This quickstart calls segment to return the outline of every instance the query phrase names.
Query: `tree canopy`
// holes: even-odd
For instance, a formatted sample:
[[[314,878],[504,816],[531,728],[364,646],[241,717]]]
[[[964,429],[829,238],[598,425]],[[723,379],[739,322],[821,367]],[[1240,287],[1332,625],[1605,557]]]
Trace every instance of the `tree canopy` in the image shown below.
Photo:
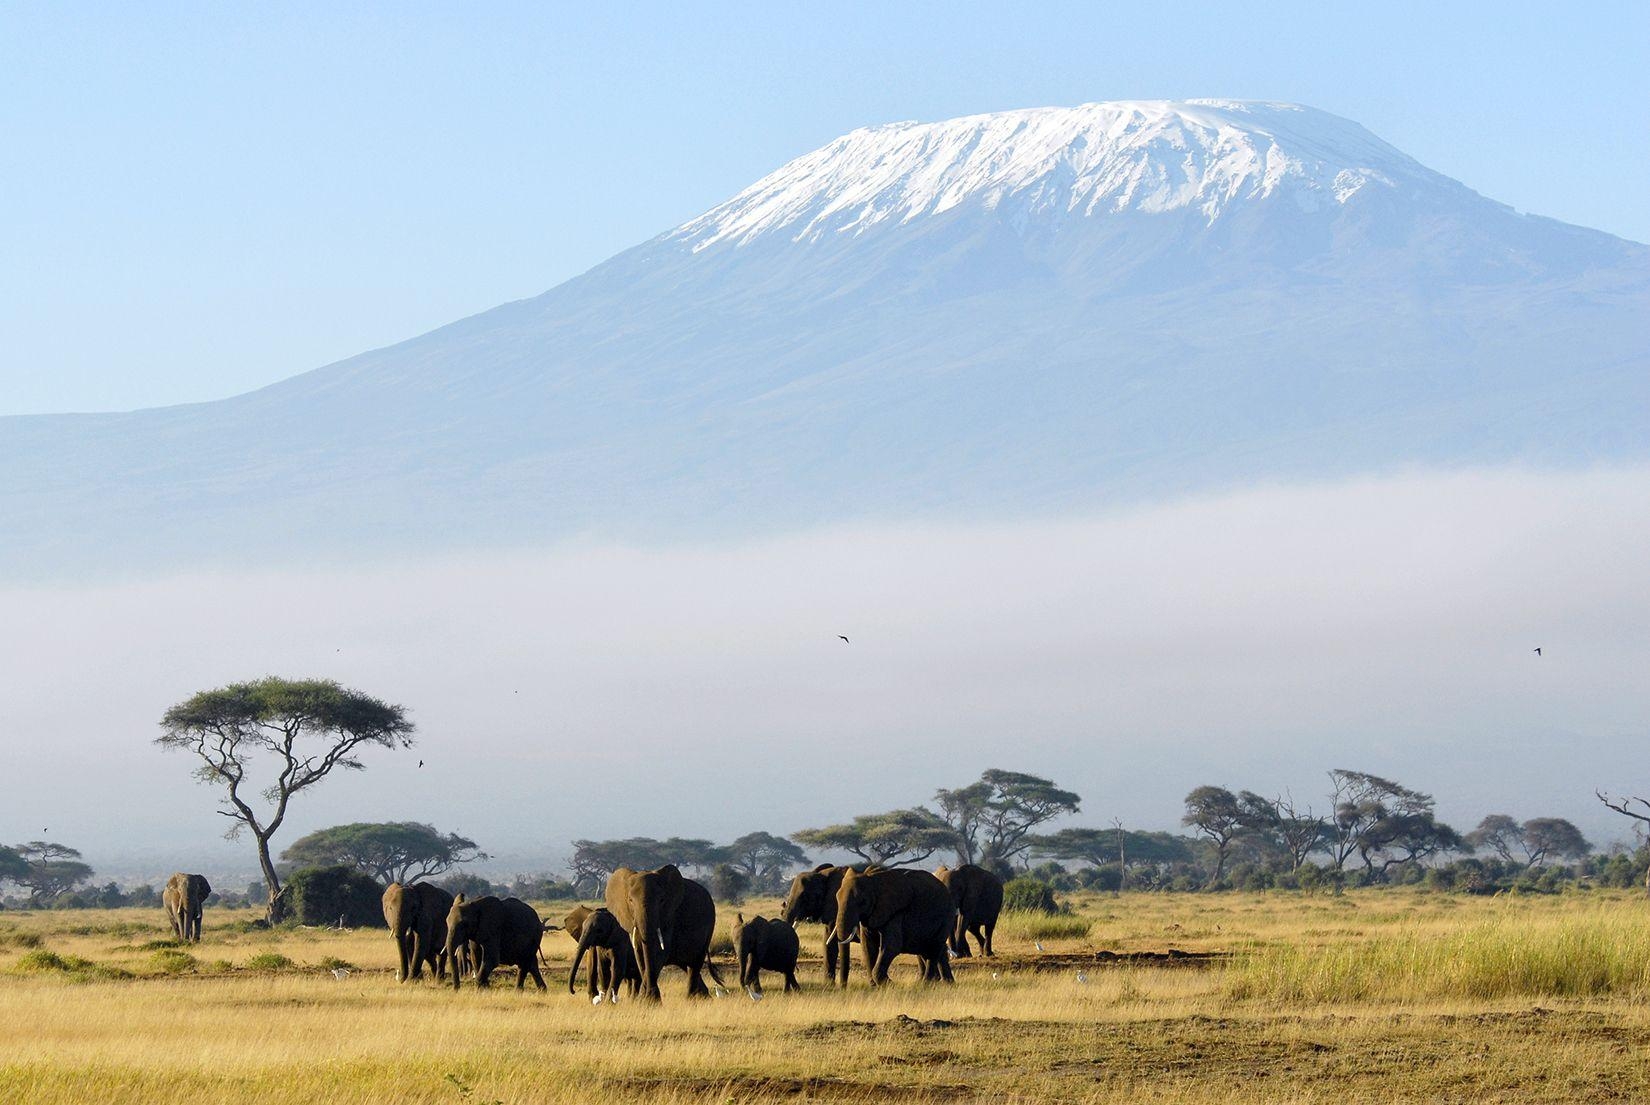
[[[1053,819],[1080,811],[1080,795],[1060,788],[1049,779],[1025,773],[989,769],[976,782],[954,790],[942,789],[934,795],[943,821],[951,827],[958,861],[1006,870],[1031,846],[1028,839],[1034,829]]]
[[[282,853],[282,862],[293,867],[313,867],[348,866],[374,879],[383,886],[394,881],[405,884],[436,877],[461,864],[488,858],[475,842],[455,833],[443,834],[431,825],[415,822],[356,823],[317,830],[297,840]]]
[[[850,823],[797,831],[791,835],[793,840],[807,847],[850,852],[865,861],[885,865],[913,864],[923,861],[938,851],[955,845],[956,835],[951,825],[929,810],[917,807],[855,817]]]
[[[292,680],[270,677],[200,692],[166,711],[157,745],[191,753],[200,761],[194,772],[199,780],[224,788],[221,814],[231,819],[230,839],[247,829],[252,832],[268,892],[270,921],[280,920],[283,910],[280,878],[270,853],[269,841],[284,822],[291,799],[337,770],[362,770],[360,755],[368,746],[410,748],[414,727],[401,708],[326,679]],[[256,766],[267,759],[267,773],[262,784],[250,777]]]
[[[81,853],[72,847],[47,841],[33,841],[15,845],[10,851],[21,864],[21,869],[14,860],[5,860],[2,870],[11,872],[0,876],[25,888],[29,893],[31,903],[37,905],[50,903],[52,899],[88,881],[95,872],[91,866],[81,861]]]

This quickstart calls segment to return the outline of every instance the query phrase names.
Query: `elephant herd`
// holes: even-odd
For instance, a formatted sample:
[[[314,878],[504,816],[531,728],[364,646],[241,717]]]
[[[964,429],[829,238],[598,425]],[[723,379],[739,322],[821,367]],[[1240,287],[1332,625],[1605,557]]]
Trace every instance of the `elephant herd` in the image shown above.
[[[540,990],[548,989],[540,969],[542,934],[559,928],[577,942],[567,985],[572,994],[588,954],[587,992],[593,1003],[618,1002],[621,989],[634,999],[660,1000],[659,977],[665,967],[680,967],[688,977],[688,997],[709,997],[706,970],[720,991],[724,981],[709,955],[717,916],[711,893],[672,864],[652,871],[615,870],[609,878],[601,907],[576,906],[559,925],[545,924],[533,907],[516,898],[455,896],[429,883],[393,884],[383,892],[383,913],[397,948],[397,981],[418,980],[425,969],[457,988],[467,976],[485,988],[497,967],[515,967],[518,990],[531,978]],[[858,943],[872,987],[887,983],[892,962],[903,953],[915,956],[922,980],[953,982],[951,959],[971,956],[970,935],[982,955],[993,955],[992,938],[1003,903],[1003,881],[975,864],[929,872],[907,868],[822,865],[794,877],[778,918],[736,916],[732,936],[740,986],[756,1001],[762,998],[761,972],[782,975],[785,992],[801,989],[795,975],[800,949],[795,924],[808,921],[824,925],[823,955],[827,982],[847,986],[852,944]],[[177,938],[199,940],[202,901],[211,890],[203,876],[178,873],[168,882],[163,898]]]
[[[530,976],[541,990],[547,988],[540,970],[542,933],[560,928],[577,942],[567,984],[573,994],[588,955],[587,993],[594,1004],[618,1001],[621,989],[634,998],[658,1001],[661,970],[674,965],[687,973],[689,998],[709,996],[704,971],[720,989],[724,982],[709,954],[717,916],[710,892],[671,864],[652,871],[614,870],[608,881],[601,907],[576,906],[559,925],[545,924],[532,907],[515,898],[464,899],[428,884],[392,885],[384,894],[384,913],[398,950],[398,980],[417,979],[425,966],[457,988],[470,973],[484,987],[498,966],[516,966],[518,990]],[[756,1001],[762,998],[762,971],[780,974],[787,992],[800,989],[796,976],[800,947],[794,924],[805,921],[823,924],[826,980],[843,987],[849,981],[850,945],[858,942],[873,987],[888,982],[890,965],[901,953],[916,956],[923,980],[953,982],[950,959],[970,956],[969,936],[983,955],[993,955],[992,938],[1002,904],[1003,884],[995,874],[973,865],[930,872],[901,868],[823,866],[795,876],[778,918],[736,916],[731,933],[740,986]]]

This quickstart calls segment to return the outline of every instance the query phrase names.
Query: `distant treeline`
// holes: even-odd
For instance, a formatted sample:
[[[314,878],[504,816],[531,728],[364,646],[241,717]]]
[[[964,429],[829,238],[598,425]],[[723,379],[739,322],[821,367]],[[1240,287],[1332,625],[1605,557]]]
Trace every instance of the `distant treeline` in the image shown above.
[[[1436,818],[1434,797],[1369,773],[1336,768],[1316,801],[1204,784],[1186,795],[1179,834],[1129,829],[1120,824],[1037,831],[1081,812],[1081,796],[1036,775],[992,769],[967,786],[936,791],[931,804],[855,816],[844,822],[781,834],[755,830],[725,844],[698,838],[575,840],[568,872],[519,875],[500,883],[459,868],[488,857],[473,840],[417,822],[348,824],[320,830],[293,842],[280,856],[283,877],[341,868],[382,885],[428,879],[468,896],[496,893],[537,900],[599,896],[608,876],[620,866],[643,870],[674,862],[724,901],[781,893],[792,874],[819,859],[847,856],[885,865],[978,863],[1008,877],[1031,877],[1059,891],[1305,890],[1421,884],[1441,890],[1488,892],[1505,889],[1550,891],[1578,881],[1614,888],[1643,884],[1650,865],[1650,846],[1598,853],[1576,826],[1563,818],[1490,814],[1465,834]],[[94,886],[94,870],[73,847],[34,841],[0,849],[0,882],[17,890],[0,901],[8,908],[110,908],[160,905],[156,887]],[[268,897],[263,881],[239,891],[214,893],[213,902],[231,906],[264,904]],[[1604,799],[1611,808],[1645,822],[1623,804]]]

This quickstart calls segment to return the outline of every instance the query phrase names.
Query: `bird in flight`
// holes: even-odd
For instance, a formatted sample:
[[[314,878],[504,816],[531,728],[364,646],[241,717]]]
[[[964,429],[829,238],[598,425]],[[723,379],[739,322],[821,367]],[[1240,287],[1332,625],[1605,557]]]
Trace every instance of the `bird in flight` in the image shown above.
[[[839,634],[838,637],[846,643],[851,643],[848,637],[844,635]]]
[[[421,769],[424,765],[424,761],[421,759],[418,763],[418,767]]]
[[[1533,651],[1538,657],[1542,655],[1542,647],[1536,647]]]

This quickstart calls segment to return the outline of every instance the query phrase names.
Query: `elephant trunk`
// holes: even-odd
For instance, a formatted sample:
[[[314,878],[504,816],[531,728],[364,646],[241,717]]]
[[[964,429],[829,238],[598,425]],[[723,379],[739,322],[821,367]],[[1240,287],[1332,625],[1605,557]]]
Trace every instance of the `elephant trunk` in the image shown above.
[[[568,994],[575,994],[575,985],[582,961],[592,940],[592,931],[594,926],[587,922],[580,933],[576,953],[571,968],[568,983]]]

